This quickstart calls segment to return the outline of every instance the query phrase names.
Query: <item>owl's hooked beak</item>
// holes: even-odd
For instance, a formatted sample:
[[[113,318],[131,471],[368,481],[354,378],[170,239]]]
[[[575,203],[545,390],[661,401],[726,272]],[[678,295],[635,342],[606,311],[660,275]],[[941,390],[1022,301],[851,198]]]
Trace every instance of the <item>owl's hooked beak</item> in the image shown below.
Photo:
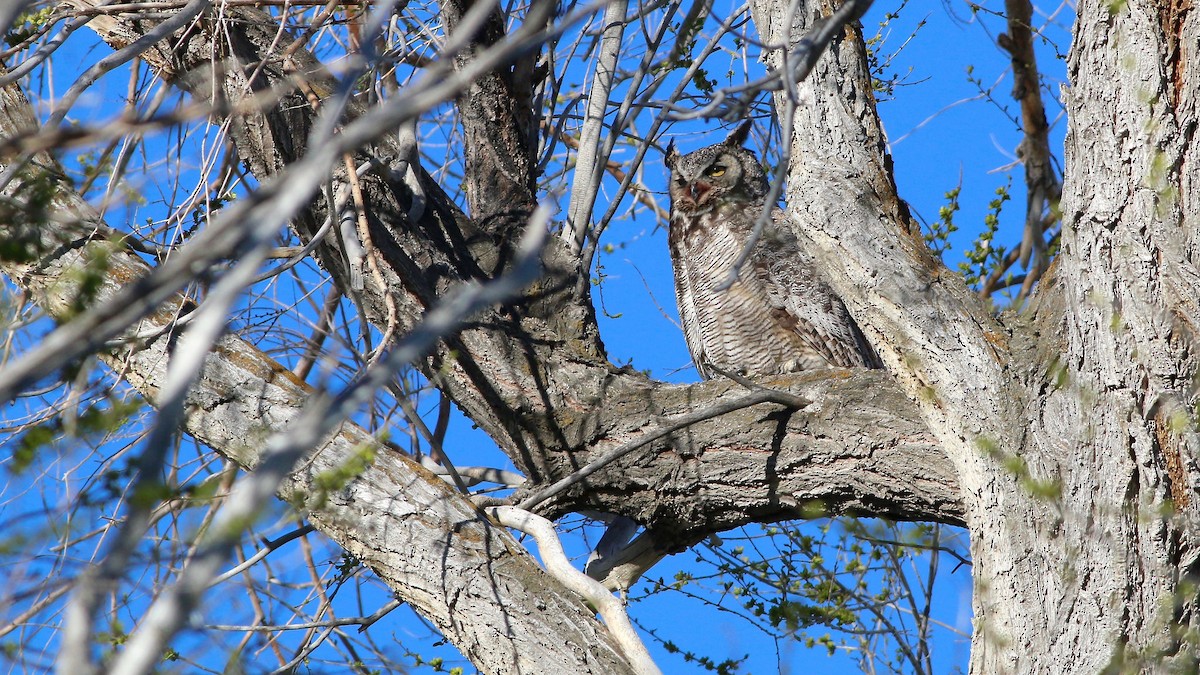
[[[693,182],[686,183],[681,179],[676,181],[677,190],[673,192],[673,208],[677,209],[684,213],[697,213],[707,208],[706,203],[712,196],[713,184],[704,180],[697,180]]]
[[[693,203],[699,205],[703,203],[712,189],[712,185],[705,181],[695,181],[687,186],[687,193]]]

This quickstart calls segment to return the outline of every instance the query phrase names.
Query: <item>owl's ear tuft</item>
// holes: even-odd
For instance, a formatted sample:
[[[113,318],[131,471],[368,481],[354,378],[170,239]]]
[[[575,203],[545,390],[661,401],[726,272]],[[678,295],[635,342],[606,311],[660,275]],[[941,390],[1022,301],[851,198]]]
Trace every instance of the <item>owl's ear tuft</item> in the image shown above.
[[[738,148],[743,147],[746,143],[753,126],[753,120],[747,120],[737,127],[726,139],[723,144],[729,147]]]
[[[673,170],[675,164],[679,157],[679,154],[676,150],[674,144],[674,140],[672,139],[667,146],[664,161],[665,166],[669,169]]]

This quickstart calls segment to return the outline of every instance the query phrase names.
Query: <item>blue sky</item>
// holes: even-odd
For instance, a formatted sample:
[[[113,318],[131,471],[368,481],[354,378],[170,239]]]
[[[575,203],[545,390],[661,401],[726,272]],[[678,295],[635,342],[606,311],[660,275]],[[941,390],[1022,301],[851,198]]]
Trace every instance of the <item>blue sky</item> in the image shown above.
[[[962,183],[961,211],[956,218],[961,228],[945,258],[953,269],[981,222],[996,188],[1011,182],[1013,199],[1002,216],[1003,230],[1019,233],[1023,206],[1023,177],[1014,161],[1020,131],[997,105],[1018,113],[1009,95],[1008,60],[993,43],[1003,26],[996,17],[971,20],[965,3],[953,2],[950,12],[941,3],[911,3],[888,26],[884,54],[900,49],[889,70],[903,77],[892,98],[879,106],[892,147],[900,193],[923,219],[935,220],[945,192]],[[613,249],[599,254],[604,279],[596,294],[603,338],[613,361],[647,370],[656,378],[674,382],[696,381],[681,333],[677,327],[665,232],[644,209],[637,218],[615,220],[602,241]],[[802,672],[860,673],[853,656],[840,650],[832,657],[793,641],[770,639],[727,612],[717,611],[677,594],[654,594],[633,604],[631,614],[673,642],[716,659],[749,657],[740,673]],[[950,626],[969,631],[971,586],[967,567],[953,572],[954,560],[944,559],[935,593],[935,618]],[[458,415],[449,439],[458,463],[507,466],[507,459]],[[63,91],[72,71],[109,53],[82,30],[68,44],[55,70],[54,90]],[[125,95],[125,81],[118,77],[103,79],[75,109],[75,119],[100,119],[112,113],[113,101]],[[44,508],[37,487],[10,477],[0,489],[0,520],[9,521],[19,513]],[[412,635],[425,655],[441,653],[451,660],[452,650],[428,646],[429,629],[406,612],[400,612],[372,629],[381,637]],[[110,213],[113,223],[155,216],[158,200],[177,203],[182,196],[164,194],[151,174],[134,185],[150,202]],[[969,646],[948,631],[935,631],[934,654],[936,673],[965,669]],[[1041,69],[1052,84],[1064,81],[1065,62],[1055,56],[1068,50],[1069,26],[1054,31],[1041,46]],[[694,123],[670,129],[685,152],[726,134],[716,123]],[[646,577],[671,581],[677,573],[711,569],[695,563],[694,552],[668,557]],[[661,158],[652,150],[643,178],[666,206]],[[369,612],[389,596],[378,584],[367,584],[361,597],[345,597],[348,612],[360,602]],[[649,640],[665,673],[702,672]],[[48,462],[46,469],[91,463],[85,447],[74,447]],[[878,2],[863,21],[867,36],[897,3]],[[1065,126],[1048,95],[1053,147],[1059,151]],[[567,536],[568,552],[583,558],[588,550],[582,538]],[[217,623],[223,602],[220,589],[203,619]],[[142,158],[149,168],[162,159],[172,140],[169,135],[157,141],[164,155]],[[968,79],[968,70],[991,91],[996,104],[981,97],[979,88]],[[298,553],[284,550],[280,555],[281,568]],[[336,550],[328,549],[322,564],[336,563]],[[66,495],[49,491],[49,502],[60,502]],[[649,580],[630,595],[645,595]],[[820,533],[821,522],[804,527]],[[735,532],[725,537],[732,542],[743,534]],[[194,633],[184,640],[207,641]],[[613,158],[629,159],[631,149]],[[925,24],[908,40],[918,22]]]

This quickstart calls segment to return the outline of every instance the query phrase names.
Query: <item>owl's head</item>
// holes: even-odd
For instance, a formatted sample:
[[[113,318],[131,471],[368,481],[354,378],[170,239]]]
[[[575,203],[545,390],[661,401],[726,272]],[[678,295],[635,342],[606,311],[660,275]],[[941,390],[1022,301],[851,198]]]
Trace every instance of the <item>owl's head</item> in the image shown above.
[[[720,204],[730,202],[762,202],[768,190],[767,177],[757,157],[743,146],[752,127],[752,122],[746,121],[735,130],[722,142],[682,156],[675,150],[673,140],[668,146],[664,162],[671,172],[669,188],[673,213],[694,214],[708,212]]]

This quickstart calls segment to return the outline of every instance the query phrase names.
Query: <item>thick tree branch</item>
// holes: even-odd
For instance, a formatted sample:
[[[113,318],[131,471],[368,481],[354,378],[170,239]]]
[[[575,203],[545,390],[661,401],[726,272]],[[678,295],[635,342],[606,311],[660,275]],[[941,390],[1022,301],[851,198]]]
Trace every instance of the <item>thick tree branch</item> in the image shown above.
[[[755,406],[686,426],[643,446],[539,507],[548,516],[584,509],[624,514],[654,528],[661,546],[678,548],[712,532],[749,522],[847,512],[961,524],[964,518],[954,472],[915,408],[886,374],[829,372],[779,379],[768,384],[817,403],[800,413],[771,405]],[[492,437],[530,479],[530,488],[564,478],[612,449],[633,442],[684,416],[740,396],[737,386],[724,381],[671,387],[611,365],[604,356],[590,303],[575,295],[576,261],[567,246],[553,241],[542,257],[547,275],[520,304],[485,313],[458,336],[445,340],[423,366],[431,379]],[[419,220],[409,221],[412,191],[390,171],[368,171],[360,180],[373,244],[380,257],[384,287],[369,280],[362,293],[364,312],[378,326],[387,326],[390,301],[402,326],[410,326],[438,297],[465,279],[490,277],[506,267],[513,245],[507,227],[493,228],[508,206],[523,204],[523,196],[491,192],[481,179],[473,211],[491,215],[484,226],[458,211],[428,174],[414,166],[428,202]],[[255,91],[274,90],[303,72],[318,92],[323,87],[314,60],[300,49],[287,62],[269,52],[277,34],[268,17],[249,9],[229,9],[230,22],[213,26],[221,39],[197,31],[164,59],[148,60],[201,99],[214,93],[235,103]],[[300,96],[288,95],[262,114],[236,115],[229,123],[240,155],[263,181],[301,157],[314,112]],[[333,237],[315,248],[321,263],[341,287],[349,289],[347,257]],[[364,152],[376,167],[412,156],[388,136],[381,136]],[[312,237],[327,218],[323,201],[317,200],[292,223],[302,237]],[[137,32],[114,17],[104,28],[106,38]],[[480,134],[517,133],[519,115],[506,130],[480,130]],[[457,66],[485,71],[488,64],[467,59]],[[476,101],[465,105],[491,111],[499,102]],[[372,114],[350,105],[351,117]],[[511,96],[502,86],[489,96]],[[214,43],[226,50],[214,55]]]
[[[1020,410],[1008,365],[1007,332],[959,280],[946,274],[913,231],[908,212],[896,191],[886,144],[876,111],[864,44],[857,27],[848,27],[795,91],[801,102],[796,107],[787,204],[803,235],[811,241],[833,284],[904,391],[918,405],[925,420],[959,470],[964,487],[992,480],[988,474],[995,468],[978,449],[981,442],[1012,448],[1019,447],[1019,431],[1007,422]],[[785,44],[803,34],[825,9],[805,6],[794,16],[785,16],[786,3],[763,0],[752,4],[760,30],[770,44]],[[777,95],[776,108],[785,110],[788,91]],[[773,53],[772,64],[783,58]]]
[[[169,642],[190,617],[226,559],[241,539],[245,524],[253,520],[302,459],[362,408],[406,366],[420,358],[440,336],[452,334],[468,317],[487,306],[509,299],[537,275],[537,253],[545,234],[547,214],[543,208],[531,224],[520,251],[521,258],[511,272],[487,285],[472,285],[457,289],[433,310],[381,358],[370,362],[360,376],[339,392],[320,391],[309,397],[299,414],[282,430],[266,436],[257,466],[235,484],[207,530],[197,538],[196,549],[173,582],[156,596],[110,670],[115,675],[141,675],[152,671]],[[199,349],[192,338],[199,326],[191,325],[185,335],[179,350],[170,355],[167,377],[160,392],[160,410],[149,440],[165,425],[177,423],[172,408],[183,406],[172,397],[181,366],[193,368],[195,377],[201,374],[202,362],[215,340]],[[302,508],[323,506],[326,496],[319,492],[315,499],[292,503]],[[196,312],[201,313],[221,307],[210,298]],[[201,363],[192,363],[188,357],[198,353]],[[86,653],[86,642],[78,646]]]
[[[474,79],[473,85],[456,98],[467,148],[464,187],[472,217],[483,229],[502,238],[511,236],[509,229],[514,222],[523,222],[536,203],[534,172],[538,127],[532,107],[532,65],[539,50],[533,50],[517,59],[515,68],[509,69],[507,63],[499,63],[489,72]],[[481,4],[493,6],[483,27],[471,42],[471,46],[455,55],[456,68],[462,70],[480,59],[482,50],[506,38],[505,24],[507,17],[498,4],[489,0],[454,0],[440,5],[447,32],[456,31],[467,11]],[[544,28],[555,5],[547,0],[534,0],[523,22],[513,36],[528,35]]]
[[[650,442],[546,503],[552,515],[583,508],[629,516],[656,530],[661,545],[679,548],[709,534],[744,524],[838,513],[856,513],[905,520],[931,520],[961,525],[963,516],[953,469],[926,431],[917,412],[887,374],[874,371],[847,373],[817,373],[762,382],[815,404],[801,411],[771,403],[745,407],[739,405],[746,395],[739,385],[722,380],[684,386],[645,385],[620,393],[614,391],[607,408],[588,417],[589,436],[577,447],[579,467],[674,427],[678,420],[689,423],[659,440]],[[717,412],[711,419],[694,420]]]
[[[280,484],[278,496],[307,514],[313,524],[378,573],[398,594],[424,614],[484,672],[533,672],[557,660],[564,672],[629,672],[607,635],[572,595],[545,575],[512,537],[488,524],[468,501],[414,461],[383,447],[367,432],[347,423]],[[261,440],[298,420],[313,392],[300,380],[246,341],[230,335],[218,340],[189,396],[184,429],[248,470],[263,460]],[[91,208],[72,191],[55,189],[52,204],[56,219],[35,220],[41,213],[26,210],[29,220],[0,222],[0,237],[26,243],[41,256],[32,264],[6,260],[2,272],[27,289],[50,314],[67,319],[75,309],[80,269],[95,269],[97,258],[107,261],[97,299],[109,298],[131,279],[144,278],[150,270],[135,254],[106,245],[112,235]],[[186,299],[175,295],[131,331],[153,338],[125,341],[100,356],[151,402],[156,401],[167,379],[166,368],[171,359],[170,325],[188,306]],[[0,133],[29,128],[33,118],[25,98],[11,86],[5,90],[0,111]],[[340,471],[366,451],[372,458],[369,468],[335,493],[322,486],[323,476]],[[573,643],[586,647],[573,657],[544,640],[550,633],[542,618],[561,614],[570,618],[552,630],[574,632]],[[537,603],[537,609],[495,603],[492,583],[526,588],[517,596]],[[30,168],[11,186],[5,198],[19,200],[45,176]],[[496,643],[495,635],[510,635],[511,642]]]

